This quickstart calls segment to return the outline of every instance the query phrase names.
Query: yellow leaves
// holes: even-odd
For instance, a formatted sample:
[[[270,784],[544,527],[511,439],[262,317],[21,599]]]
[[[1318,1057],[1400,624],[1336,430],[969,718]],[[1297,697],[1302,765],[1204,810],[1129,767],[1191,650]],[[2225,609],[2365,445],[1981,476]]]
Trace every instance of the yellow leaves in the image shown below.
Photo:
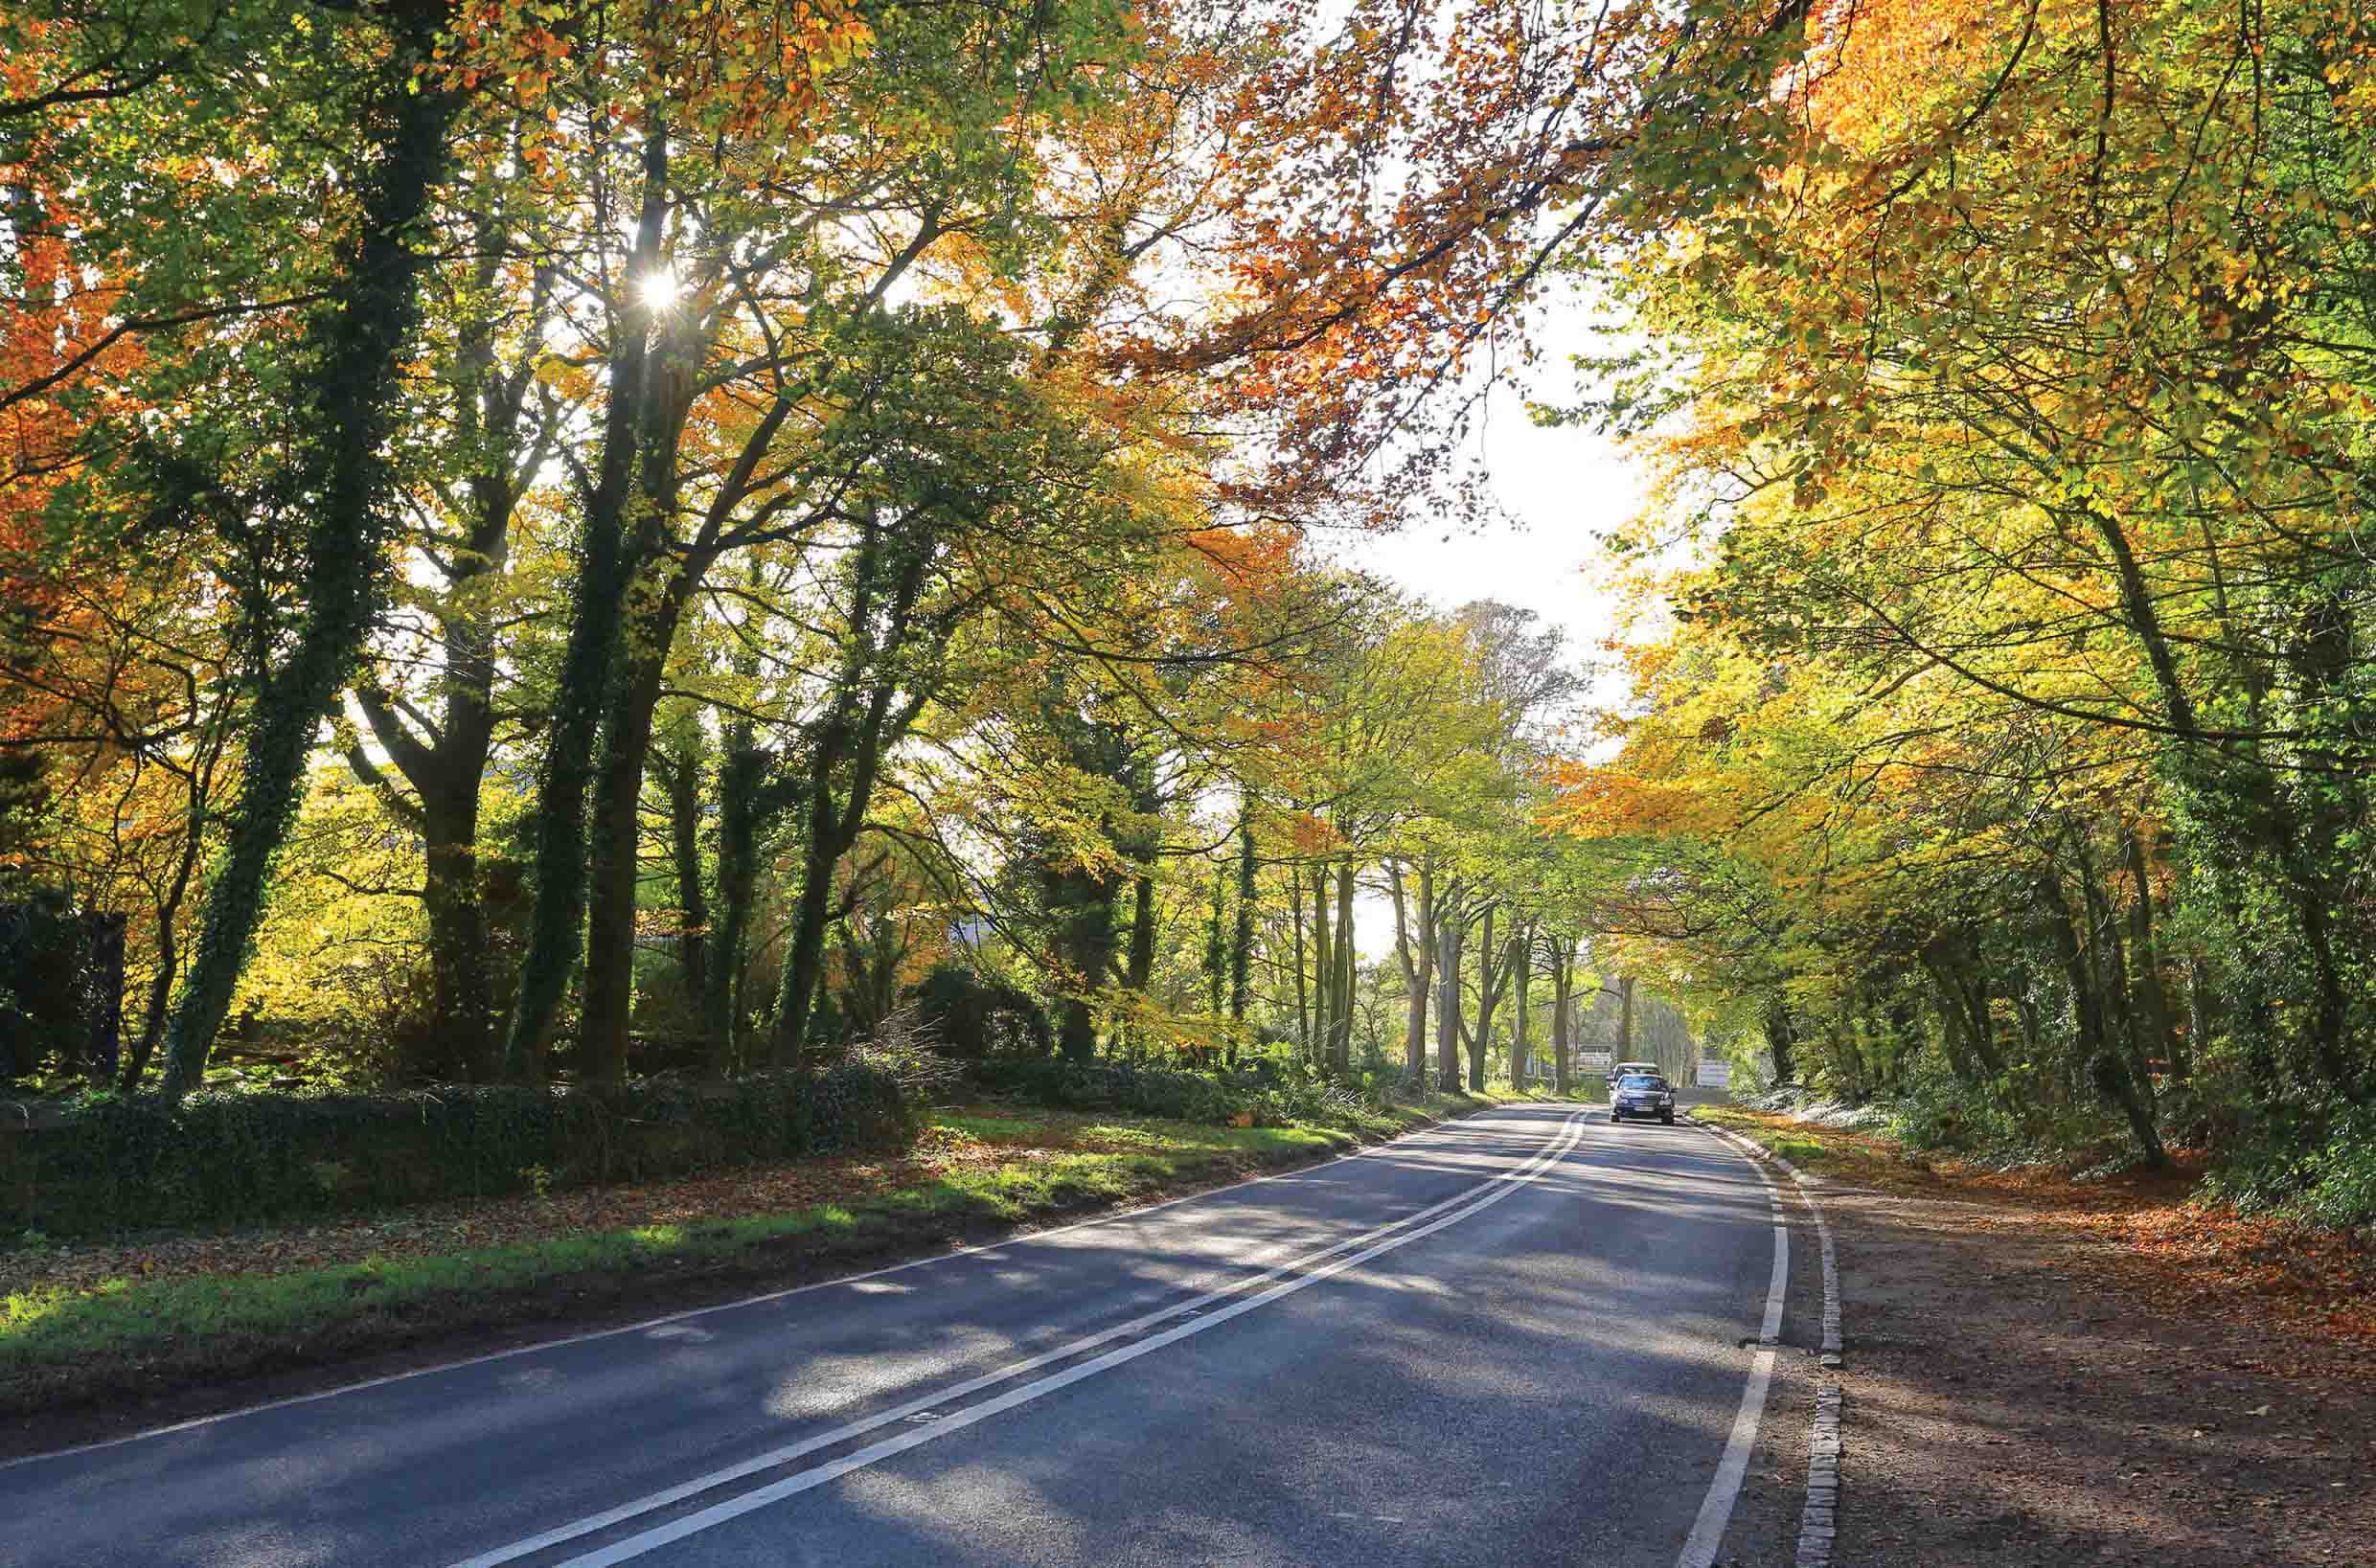
[[[1544,829],[1582,838],[1600,839],[1641,835],[1680,835],[1703,822],[1702,798],[1684,786],[1651,780],[1621,769],[1561,763],[1554,771],[1555,800],[1542,810],[1538,820]]]

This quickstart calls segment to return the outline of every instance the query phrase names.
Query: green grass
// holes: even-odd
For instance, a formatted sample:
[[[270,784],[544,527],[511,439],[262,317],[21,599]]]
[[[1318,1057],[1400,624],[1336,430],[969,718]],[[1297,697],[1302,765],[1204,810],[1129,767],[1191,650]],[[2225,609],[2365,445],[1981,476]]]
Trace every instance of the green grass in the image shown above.
[[[1766,1113],[1746,1111],[1730,1106],[1704,1104],[1691,1107],[1695,1119],[1747,1137],[1803,1170],[1862,1178],[1895,1163],[1876,1145],[1876,1135],[1868,1130],[1852,1135],[1833,1133]]]
[[[1087,1142],[1108,1148],[952,1172],[948,1178],[788,1212],[704,1222],[586,1232],[528,1242],[282,1273],[110,1280],[92,1291],[35,1287],[0,1299],[0,1414],[103,1401],[339,1358],[495,1322],[560,1316],[661,1296],[672,1279],[755,1280],[940,1241],[954,1234],[1119,1204],[1251,1170],[1297,1164],[1432,1120],[1417,1107],[1362,1118],[1354,1127],[1239,1127],[1068,1114],[937,1117],[933,1125],[984,1142]],[[1474,1109],[1477,1102],[1446,1100],[1440,1109]]]

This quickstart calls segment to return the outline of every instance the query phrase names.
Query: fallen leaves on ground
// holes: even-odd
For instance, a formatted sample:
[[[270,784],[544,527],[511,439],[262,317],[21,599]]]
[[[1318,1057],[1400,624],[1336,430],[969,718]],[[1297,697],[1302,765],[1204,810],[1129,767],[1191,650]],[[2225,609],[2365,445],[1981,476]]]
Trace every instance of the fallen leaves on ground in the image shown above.
[[[2090,1261],[2115,1274],[2120,1284],[2172,1309],[2277,1323],[2376,1366],[2376,1249],[2352,1234],[2315,1229],[2281,1216],[2249,1215],[2197,1196],[2207,1161],[2200,1151],[2180,1151],[2167,1168],[2083,1180],[2048,1166],[2003,1170],[1944,1156],[1912,1157],[1894,1140],[1871,1130],[1813,1126],[1777,1114],[1728,1110],[1721,1119],[1727,1125],[1748,1125],[1775,1138],[1818,1141],[1822,1152],[1816,1168],[1839,1179],[1885,1192],[1963,1201],[1957,1223],[1974,1229],[2034,1228],[2060,1230],[2113,1244]]]

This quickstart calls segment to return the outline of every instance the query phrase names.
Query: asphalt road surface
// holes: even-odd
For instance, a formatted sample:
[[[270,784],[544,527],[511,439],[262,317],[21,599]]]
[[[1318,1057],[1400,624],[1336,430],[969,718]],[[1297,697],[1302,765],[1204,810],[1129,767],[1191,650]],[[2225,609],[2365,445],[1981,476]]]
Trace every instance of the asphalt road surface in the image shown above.
[[[1763,1379],[1752,1342],[1778,1321],[1776,1231],[1765,1180],[1744,1157],[1691,1127],[1608,1124],[1598,1107],[1522,1105],[1483,1113],[1344,1160],[1135,1213],[806,1289],[431,1371],[0,1467],[0,1561],[13,1568],[567,1565],[1200,1564],[1702,1565],[1718,1545]]]

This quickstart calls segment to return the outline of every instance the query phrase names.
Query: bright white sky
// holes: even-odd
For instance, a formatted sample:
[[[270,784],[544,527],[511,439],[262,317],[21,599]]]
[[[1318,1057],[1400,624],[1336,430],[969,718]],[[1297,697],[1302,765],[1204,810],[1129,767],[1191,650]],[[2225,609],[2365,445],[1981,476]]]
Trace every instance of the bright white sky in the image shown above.
[[[1519,390],[1496,386],[1473,436],[1472,453],[1482,460],[1494,501],[1513,521],[1464,534],[1440,526],[1414,525],[1397,535],[1354,540],[1345,548],[1345,562],[1375,571],[1447,608],[1488,597],[1531,609],[1566,630],[1580,657],[1592,658],[1613,626],[1610,571],[1594,537],[1633,519],[1646,499],[1643,465],[1609,439],[1579,428],[1539,428],[1528,418]],[[1545,402],[1572,403],[1578,390],[1569,355],[1606,347],[1588,330],[1586,302],[1573,298],[1557,304],[1540,338],[1545,352],[1526,376],[1527,390]]]
[[[1510,518],[1472,533],[1416,524],[1394,535],[1352,539],[1341,544],[1343,562],[1376,572],[1445,609],[1486,597],[1528,608],[1566,630],[1577,661],[1606,664],[1600,646],[1612,633],[1615,602],[1609,567],[1595,537],[1634,519],[1645,501],[1644,464],[1609,439],[1579,428],[1539,428],[1528,419],[1519,390],[1496,388],[1474,439],[1498,510]],[[1588,346],[1584,332],[1545,332],[1548,351],[1533,373],[1529,389],[1545,401],[1571,402],[1576,388],[1567,355]],[[1356,904],[1357,947],[1364,960],[1377,960],[1392,952],[1392,904],[1382,896],[1364,894]],[[1593,695],[1602,702],[1620,702],[1625,694],[1615,669],[1603,668]]]
[[[1541,429],[1529,422],[1517,394],[1496,389],[1479,443],[1496,503],[1513,519],[1476,532],[1456,532],[1441,526],[1415,526],[1396,535],[1357,540],[1346,551],[1346,562],[1373,570],[1449,609],[1474,599],[1494,599],[1531,609],[1566,629],[1580,651],[1592,651],[1611,630],[1613,599],[1594,536],[1633,518],[1644,500],[1640,466],[1607,439],[1579,429]]]

